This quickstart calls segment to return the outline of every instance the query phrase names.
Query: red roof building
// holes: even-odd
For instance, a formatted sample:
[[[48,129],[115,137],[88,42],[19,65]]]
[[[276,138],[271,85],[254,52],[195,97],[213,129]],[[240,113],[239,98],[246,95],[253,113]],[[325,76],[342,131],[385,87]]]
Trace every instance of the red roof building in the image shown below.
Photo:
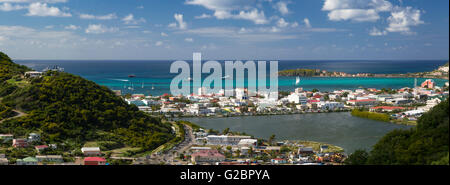
[[[35,146],[35,149],[39,152],[41,152],[46,149],[50,147],[47,145],[37,145],[39,146]]]
[[[84,165],[106,165],[106,159],[99,157],[85,157],[83,161]]]

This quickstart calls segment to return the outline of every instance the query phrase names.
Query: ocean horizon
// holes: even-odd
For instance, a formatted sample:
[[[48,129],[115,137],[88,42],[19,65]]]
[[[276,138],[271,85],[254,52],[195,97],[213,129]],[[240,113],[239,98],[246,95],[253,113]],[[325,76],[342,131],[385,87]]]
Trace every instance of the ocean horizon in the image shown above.
[[[175,61],[166,60],[16,60],[15,62],[39,71],[44,69],[49,66],[57,65],[65,69],[65,71],[82,77],[108,87],[113,90],[121,90],[123,94],[129,93],[134,94],[159,95],[166,93],[170,93],[170,85],[171,81],[177,74],[170,74],[170,64]],[[447,60],[358,60],[351,61],[345,60],[279,60],[279,70],[303,68],[310,69],[318,69],[330,71],[344,72],[352,74],[359,73],[388,74],[395,74],[431,71],[448,62]],[[366,88],[393,88],[414,87],[414,78],[357,78],[349,77],[345,78],[337,77],[309,77],[301,78],[301,84],[295,85],[296,77],[279,77],[279,91],[292,91],[299,86],[307,90],[318,89],[322,91],[329,91],[347,89],[352,90],[363,87]],[[435,79],[438,86],[442,86],[448,80],[440,79]],[[199,85],[192,84],[192,92],[196,93],[195,89]],[[427,79],[418,79],[419,84]],[[137,76],[134,78],[128,78],[131,74]],[[186,61],[191,65],[193,61]],[[203,74],[203,79],[208,74]],[[218,61],[223,65],[224,61]]]

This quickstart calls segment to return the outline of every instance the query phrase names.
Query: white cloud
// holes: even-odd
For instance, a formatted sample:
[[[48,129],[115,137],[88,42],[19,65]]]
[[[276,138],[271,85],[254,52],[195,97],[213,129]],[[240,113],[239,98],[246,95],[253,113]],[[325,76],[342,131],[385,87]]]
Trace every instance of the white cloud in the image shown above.
[[[285,28],[285,27],[289,26],[289,23],[287,22],[282,18],[281,17],[277,23],[277,26],[281,28]]]
[[[192,38],[185,38],[185,41],[188,42],[194,42],[194,39]]]
[[[187,24],[185,21],[184,23],[183,16],[182,14],[174,14],[174,17],[177,22],[176,23],[172,23],[168,25],[170,26],[168,27],[173,28],[179,27],[178,28],[183,30],[186,29],[187,29]]]
[[[304,18],[303,23],[304,21],[305,26],[308,28],[312,28],[312,27],[308,18]]]
[[[130,14],[126,16],[121,20],[126,24],[135,24],[144,23],[147,21],[143,18],[141,18],[138,20],[135,19],[133,14]]]
[[[163,32],[161,32],[161,36],[166,37],[169,35]]]
[[[220,0],[186,0],[186,4],[193,5],[197,5],[202,6],[210,10],[214,11],[214,15],[216,18],[221,20],[226,19],[237,19],[253,21],[256,24],[267,24],[268,22],[263,11],[258,10],[255,6],[255,0],[244,0],[246,1],[238,0],[226,0],[228,1]]]
[[[46,16],[65,17],[70,17],[73,16],[69,13],[64,12],[59,9],[60,8],[54,7],[50,7],[45,3],[41,3],[37,2],[39,3],[33,3],[29,5],[28,10],[27,16]]]
[[[282,15],[286,15],[290,13],[290,12],[287,6],[287,2],[279,1],[281,2],[276,3],[275,8],[276,6],[276,8]]]
[[[384,31],[382,31],[374,27],[374,28],[371,29],[369,33],[369,35],[374,36],[382,36],[387,35],[387,31],[382,30]]]
[[[196,16],[193,18],[198,19],[205,19],[210,18],[213,16],[208,14],[203,13],[203,14],[199,16]]]
[[[389,1],[383,0],[325,0],[324,4],[322,8],[323,11],[329,11],[328,18],[329,16],[329,20],[336,21],[341,21],[350,20],[359,22],[374,21],[380,19],[379,12],[383,12],[391,10],[393,6]]]
[[[0,4],[1,2],[14,3],[34,3],[38,2],[43,3],[65,3],[69,0],[0,0]]]
[[[0,5],[0,11],[12,11],[24,9],[26,8],[25,6],[17,5],[13,5],[9,3],[4,3]]]
[[[116,14],[112,13],[111,14],[103,15],[98,15],[84,14],[80,14],[79,18],[80,17],[82,19],[88,19],[105,20],[110,20],[115,19],[117,18]]]
[[[188,34],[192,34],[197,35],[203,37],[224,38],[229,39],[236,39],[237,41],[258,42],[267,42],[285,40],[292,39],[296,39],[298,35],[278,33],[282,31],[280,29],[274,26],[275,27],[263,28],[247,28],[213,27],[208,27],[204,28],[192,29],[176,32],[177,33]]]
[[[68,30],[76,30],[80,28],[81,27],[73,25],[70,25],[63,27]]]
[[[377,12],[373,9],[366,10],[362,9],[341,9],[339,10],[334,10],[329,13],[328,16],[330,20],[335,21],[351,20],[359,22],[374,21],[378,20],[380,17]]]
[[[157,41],[155,44],[155,46],[162,46],[163,44],[163,42],[161,41]]]
[[[90,34],[100,34],[110,32],[114,32],[118,29],[114,28],[110,28],[100,24],[91,24],[87,27],[89,28],[86,28],[85,33]]]
[[[407,8],[396,8],[392,13],[391,11],[391,15],[388,19],[389,26],[385,29],[390,32],[399,32],[403,34],[413,34],[415,33],[411,31],[410,27],[413,26],[417,26],[424,23],[421,19],[421,11],[410,7],[405,7]]]

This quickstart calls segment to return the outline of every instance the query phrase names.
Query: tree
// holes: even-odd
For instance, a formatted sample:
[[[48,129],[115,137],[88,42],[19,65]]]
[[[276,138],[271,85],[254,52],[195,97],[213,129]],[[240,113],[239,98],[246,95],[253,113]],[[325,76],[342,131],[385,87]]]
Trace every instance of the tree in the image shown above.
[[[344,163],[348,165],[365,165],[367,162],[369,155],[369,153],[367,151],[363,150],[357,150],[349,156],[345,161]]]
[[[224,129],[222,133],[223,135],[227,135],[230,131],[230,130],[231,129],[228,128]]]
[[[270,137],[268,142],[272,145],[273,145],[273,141],[274,141],[276,136],[274,135],[276,134],[272,134]]]

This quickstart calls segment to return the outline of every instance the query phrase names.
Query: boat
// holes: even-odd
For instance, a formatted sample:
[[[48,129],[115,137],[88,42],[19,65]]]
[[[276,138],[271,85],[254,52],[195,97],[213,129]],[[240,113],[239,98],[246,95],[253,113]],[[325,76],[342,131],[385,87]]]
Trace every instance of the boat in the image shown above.
[[[299,85],[300,83],[300,77],[297,77],[296,80],[296,85]]]
[[[133,74],[132,74],[127,76],[130,78],[133,78],[137,76]]]
[[[225,76],[221,78],[226,79],[230,78],[230,76],[228,75]]]
[[[154,90],[155,89],[153,85],[152,86],[152,90]]]
[[[186,81],[190,81],[194,80],[190,77],[186,79],[188,80]]]

